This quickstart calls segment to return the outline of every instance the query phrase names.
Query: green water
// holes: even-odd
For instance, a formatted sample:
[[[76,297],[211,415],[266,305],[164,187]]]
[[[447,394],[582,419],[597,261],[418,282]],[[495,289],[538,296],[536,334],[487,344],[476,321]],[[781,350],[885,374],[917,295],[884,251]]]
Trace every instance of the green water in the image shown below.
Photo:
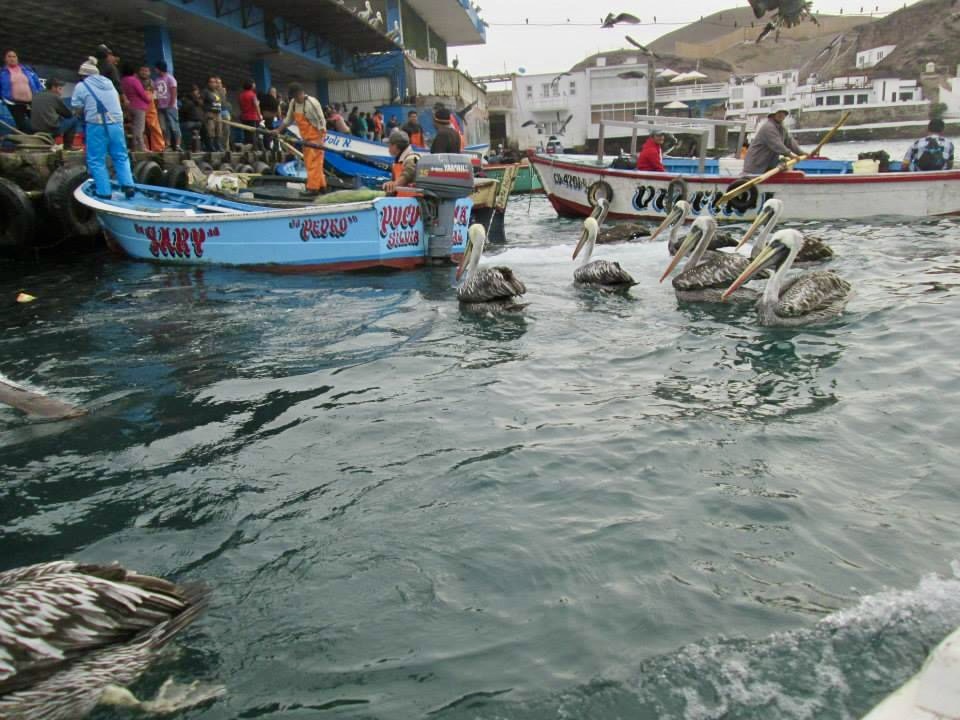
[[[800,332],[761,330],[748,309],[678,305],[668,284],[656,283],[668,260],[663,243],[604,246],[596,255],[619,260],[641,282],[626,299],[575,290],[570,258],[579,225],[557,218],[542,196],[513,202],[508,219],[509,247],[492,250],[527,283],[529,306],[520,318],[472,317],[459,313],[448,268],[387,275],[277,276],[224,269],[188,270],[132,263],[104,254],[55,265],[0,265],[0,373],[92,409],[82,421],[39,423],[0,407],[0,525],[3,568],[62,557],[120,562],[141,571],[208,583],[215,591],[211,609],[136,688],[146,695],[169,675],[223,682],[228,696],[183,718],[855,718],[917,669],[928,649],[960,621],[958,506],[960,221],[810,223],[838,252],[832,267],[857,287],[846,314],[830,326]],[[39,298],[27,306],[11,302],[21,287]]]

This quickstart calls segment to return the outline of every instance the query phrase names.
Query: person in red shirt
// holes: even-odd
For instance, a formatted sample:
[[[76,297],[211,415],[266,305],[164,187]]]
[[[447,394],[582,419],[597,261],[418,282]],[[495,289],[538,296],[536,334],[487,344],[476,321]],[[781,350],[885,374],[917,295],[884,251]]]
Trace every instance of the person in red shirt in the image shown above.
[[[645,142],[643,147],[638,155],[636,169],[640,170],[660,172],[667,172],[662,162],[662,148],[665,138],[665,133],[661,130],[655,130]]]
[[[256,85],[252,80],[248,80],[243,83],[243,91],[239,94],[238,99],[240,110],[240,119],[242,124],[255,128],[260,126],[262,119],[259,102],[256,92]],[[263,142],[259,133],[252,131],[244,131],[244,142],[253,145],[255,150],[263,150]]]

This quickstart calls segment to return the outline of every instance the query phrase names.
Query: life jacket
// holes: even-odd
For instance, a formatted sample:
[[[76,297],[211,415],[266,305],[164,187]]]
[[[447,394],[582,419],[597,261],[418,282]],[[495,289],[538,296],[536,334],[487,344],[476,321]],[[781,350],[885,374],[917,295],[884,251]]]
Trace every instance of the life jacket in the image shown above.
[[[946,160],[944,156],[944,147],[937,137],[927,137],[926,144],[916,161],[917,168],[922,171],[929,171],[942,170],[946,164]]]

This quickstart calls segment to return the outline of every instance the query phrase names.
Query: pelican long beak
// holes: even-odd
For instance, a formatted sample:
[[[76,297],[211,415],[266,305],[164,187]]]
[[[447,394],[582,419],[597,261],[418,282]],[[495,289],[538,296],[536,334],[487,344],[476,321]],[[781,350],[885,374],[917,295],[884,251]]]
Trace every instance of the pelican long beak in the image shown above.
[[[735,247],[735,250],[737,250],[747,243],[759,229],[772,220],[774,215],[773,211],[769,209],[764,209],[756,218],[750,227]]]
[[[698,227],[694,227],[685,237],[669,265],[662,275],[659,281],[662,283],[671,273],[675,269],[679,262],[691,249],[695,247],[702,237],[702,230]]]
[[[650,235],[649,240],[651,241],[657,237],[663,231],[681,220],[682,212],[680,209],[674,208],[670,212],[660,226]]]
[[[455,279],[459,281],[466,266],[469,260],[472,248],[472,238],[468,238],[468,239],[456,271]]]
[[[775,245],[771,245],[764,248],[756,258],[751,262],[731,285],[725,290],[720,299],[725,300],[754,275],[768,266],[776,263],[785,248]]]
[[[574,250],[572,257],[575,260],[583,248],[587,241],[589,237],[589,233],[588,228],[584,227],[581,233],[580,238]]]

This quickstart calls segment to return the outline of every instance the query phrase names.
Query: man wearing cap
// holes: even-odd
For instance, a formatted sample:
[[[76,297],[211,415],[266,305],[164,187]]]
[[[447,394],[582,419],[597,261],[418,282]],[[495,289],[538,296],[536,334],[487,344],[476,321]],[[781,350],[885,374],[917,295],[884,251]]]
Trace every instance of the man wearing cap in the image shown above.
[[[107,154],[111,156],[118,181],[129,199],[135,194],[134,184],[123,129],[123,116],[119,95],[111,80],[99,74],[96,58],[91,57],[78,69],[82,80],[76,84],[70,105],[85,118],[86,162],[87,168],[94,180],[98,197],[108,198],[112,196],[110,177],[106,165]]]
[[[789,114],[789,110],[781,106],[772,108],[767,120],[759,128],[752,139],[744,161],[744,174],[761,174],[778,166],[781,156],[795,157],[803,154],[803,150],[790,135],[784,124],[785,119]]]
[[[450,110],[444,107],[439,107],[434,113],[434,121],[437,131],[430,148],[431,153],[460,153],[462,149],[461,144],[461,137],[451,126],[451,115]]]
[[[302,86],[293,82],[288,89],[290,100],[286,118],[274,132],[280,134],[289,126],[296,123],[305,144],[303,149],[304,161],[307,171],[306,193],[313,196],[326,190],[327,185],[324,170],[324,154],[323,145],[326,134],[326,120],[319,100],[306,94]]]
[[[413,150],[409,136],[404,130],[396,129],[391,133],[388,142],[388,150],[394,161],[392,168],[392,180],[383,184],[382,189],[392,195],[398,187],[412,186],[416,176],[417,164],[420,158]]]
[[[47,80],[46,89],[34,97],[31,109],[31,123],[35,132],[45,132],[55,137],[59,135],[63,135],[63,147],[68,150],[72,148],[74,134],[79,127],[80,121],[67,107],[61,97],[64,82],[58,78],[52,77]]]
[[[665,133],[663,130],[655,129],[645,142],[637,158],[636,169],[646,171],[667,172],[662,162],[662,149],[665,139]]]

